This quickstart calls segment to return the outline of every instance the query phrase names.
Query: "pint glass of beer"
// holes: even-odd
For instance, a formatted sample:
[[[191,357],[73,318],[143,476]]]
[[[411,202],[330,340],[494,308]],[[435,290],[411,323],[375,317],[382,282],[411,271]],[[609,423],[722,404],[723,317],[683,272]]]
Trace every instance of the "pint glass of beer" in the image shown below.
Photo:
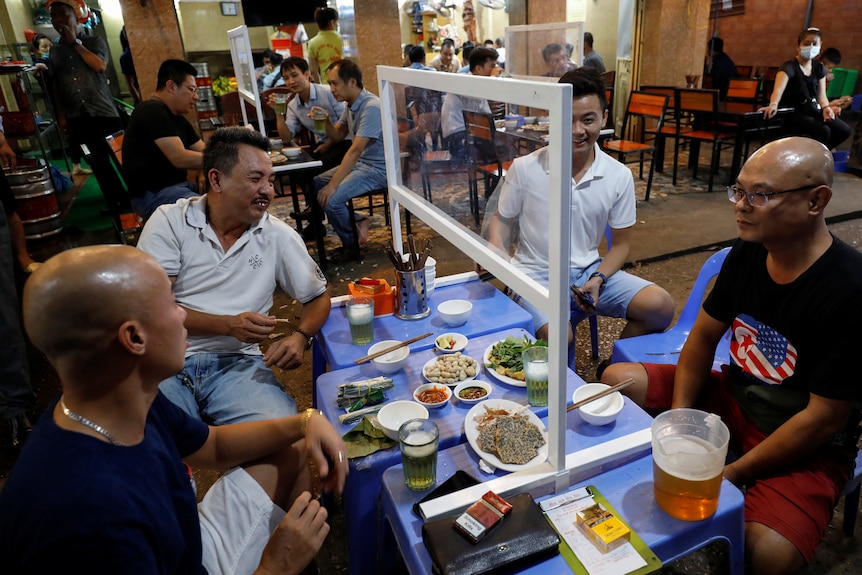
[[[407,487],[414,491],[423,491],[431,488],[436,483],[436,469],[439,433],[437,425],[429,419],[411,419],[402,424],[399,430],[399,440],[402,457],[403,471]]]
[[[668,514],[681,520],[696,521],[711,517],[716,512],[729,438],[729,430],[719,416],[694,409],[683,408],[670,410],[658,415],[651,426],[654,476],[654,492],[657,503]]]

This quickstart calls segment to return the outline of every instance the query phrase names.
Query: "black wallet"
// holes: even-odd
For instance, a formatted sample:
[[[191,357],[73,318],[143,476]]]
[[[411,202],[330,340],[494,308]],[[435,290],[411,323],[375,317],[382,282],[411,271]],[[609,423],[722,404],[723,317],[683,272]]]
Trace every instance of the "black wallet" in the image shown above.
[[[559,553],[560,539],[529,493],[507,499],[513,506],[512,512],[477,544],[471,543],[453,527],[455,516],[424,523],[422,530],[423,541],[431,557],[434,572],[443,575],[479,575],[492,572],[497,573],[515,572]]]

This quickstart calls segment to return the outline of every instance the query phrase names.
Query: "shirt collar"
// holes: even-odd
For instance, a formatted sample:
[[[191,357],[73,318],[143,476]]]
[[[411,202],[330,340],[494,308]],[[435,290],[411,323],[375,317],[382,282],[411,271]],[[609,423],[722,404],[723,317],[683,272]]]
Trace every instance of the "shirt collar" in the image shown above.
[[[202,230],[211,229],[207,216],[207,193],[196,199],[190,199],[186,211],[186,220],[189,225]],[[265,221],[269,216],[268,211],[255,223],[251,225],[247,231],[253,233],[261,229]]]

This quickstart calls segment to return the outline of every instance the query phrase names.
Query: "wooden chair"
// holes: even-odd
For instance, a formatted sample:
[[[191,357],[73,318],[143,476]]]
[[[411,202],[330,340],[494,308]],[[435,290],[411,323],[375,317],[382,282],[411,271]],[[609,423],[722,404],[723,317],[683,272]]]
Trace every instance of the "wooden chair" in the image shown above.
[[[257,122],[257,113],[255,108],[248,102],[241,99],[238,91],[231,91],[222,95],[220,99],[222,106],[224,124],[229,126],[242,124],[242,110],[241,103],[244,105],[248,122],[255,126]]]
[[[638,91],[633,91],[630,96],[621,132],[622,139],[605,141],[604,147],[608,152],[616,154],[620,162],[630,163],[635,161],[639,163],[639,177],[643,180],[643,165],[646,154],[650,154],[650,167],[645,196],[645,201],[649,201],[652,180],[655,169],[656,157],[656,150],[655,141],[651,144],[645,143],[645,136],[648,125],[657,133],[661,132],[666,113],[668,98],[667,96]],[[637,139],[624,139],[630,132],[634,133]],[[635,156],[634,160],[629,160],[629,156]]]
[[[466,137],[468,180],[470,205],[477,227],[480,222],[478,188],[478,181],[480,174],[484,182],[484,198],[488,198],[499,181],[510,167],[512,162],[501,160],[497,150],[496,128],[493,116],[486,113],[462,110],[466,131]]]
[[[712,150],[708,183],[708,191],[712,191],[714,175],[719,166],[721,148],[734,145],[737,134],[737,130],[721,124],[719,120],[718,98],[719,94],[718,90],[709,90],[687,89],[679,88],[676,95],[676,113],[678,117],[691,116],[694,123],[692,129],[681,132],[676,139],[674,154],[674,183],[677,175],[680,142],[685,139],[691,142],[689,163],[693,168],[693,177],[697,177],[699,146],[702,142],[712,144]]]
[[[648,126],[646,130],[646,134],[655,138],[657,162],[656,167],[656,172],[663,172],[663,168],[667,138],[676,138],[679,132],[686,127],[678,122],[675,113],[675,98],[676,90],[675,86],[653,85],[640,86],[640,91],[667,96],[668,100],[664,120],[660,129]]]
[[[730,80],[726,100],[728,102],[736,102],[747,103],[752,106],[752,110],[756,109],[759,81],[760,80],[748,78],[735,78]]]
[[[736,65],[737,76],[740,78],[751,78],[753,70],[753,66],[741,65]]]
[[[760,85],[760,89],[758,97],[758,104],[763,105],[768,104],[774,87],[775,79],[779,70],[779,67],[767,67],[761,78]]]

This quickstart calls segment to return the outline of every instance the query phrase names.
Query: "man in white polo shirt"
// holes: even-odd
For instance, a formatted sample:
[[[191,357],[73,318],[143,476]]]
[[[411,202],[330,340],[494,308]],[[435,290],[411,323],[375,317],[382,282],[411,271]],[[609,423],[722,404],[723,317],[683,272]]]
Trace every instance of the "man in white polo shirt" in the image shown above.
[[[188,346],[184,370],[159,384],[164,395],[191,415],[213,425],[281,417],[296,413],[296,404],[282,389],[270,368],[292,369],[299,366],[314,337],[329,316],[330,304],[325,277],[307,252],[303,241],[291,227],[266,212],[274,196],[273,183],[274,175],[266,137],[241,127],[217,130],[206,146],[203,163],[208,191],[204,196],[158,207],[147,223],[137,246],[157,260],[174,283],[176,301],[187,311]],[[303,304],[303,310],[290,335],[274,341],[264,355],[257,344],[267,339],[276,326],[275,316],[269,314],[275,288],[280,287]]]

